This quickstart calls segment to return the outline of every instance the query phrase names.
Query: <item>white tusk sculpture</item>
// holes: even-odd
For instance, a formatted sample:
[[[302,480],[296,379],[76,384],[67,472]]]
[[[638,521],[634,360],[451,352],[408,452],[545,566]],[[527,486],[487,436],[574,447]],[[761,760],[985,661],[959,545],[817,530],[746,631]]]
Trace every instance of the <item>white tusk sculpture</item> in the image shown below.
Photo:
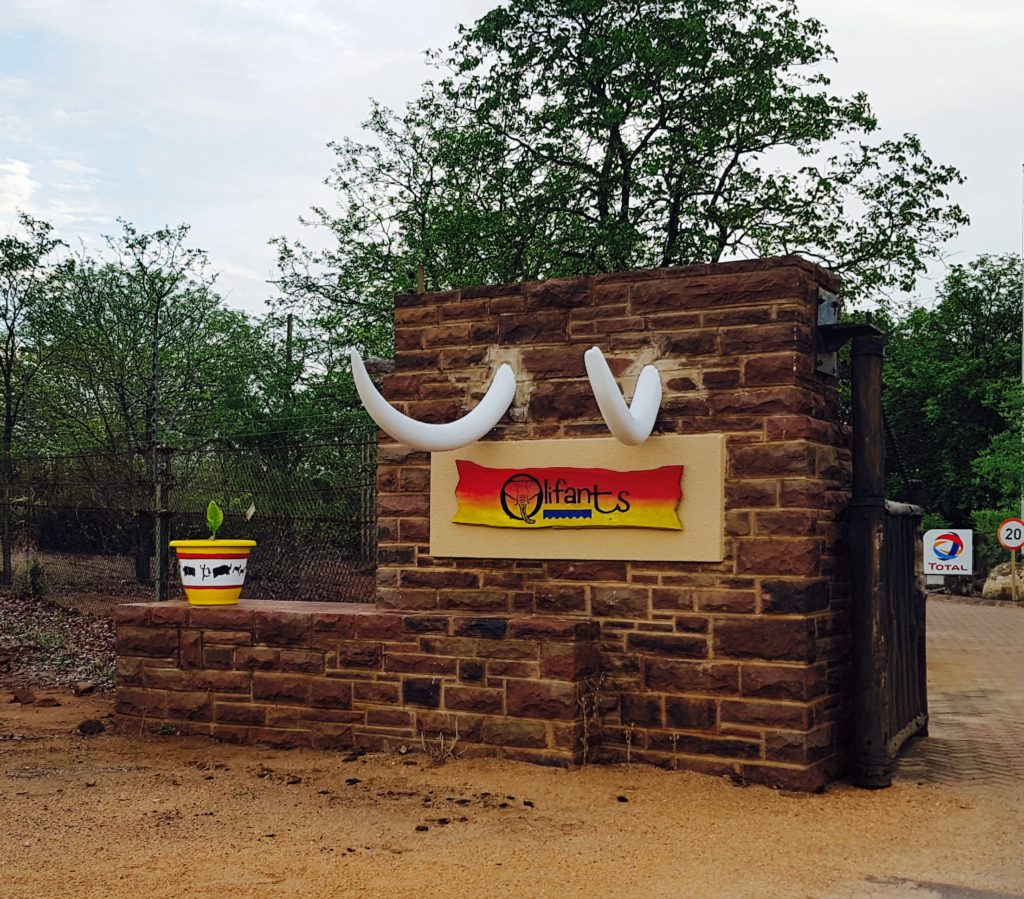
[[[660,408],[662,393],[660,374],[655,366],[649,364],[643,368],[637,380],[631,405],[628,407],[601,350],[595,346],[585,352],[585,364],[594,395],[601,413],[612,435],[624,445],[641,445],[650,435]]]
[[[485,395],[473,410],[458,420],[443,424],[431,424],[418,421],[403,414],[390,405],[373,384],[357,349],[350,348],[350,357],[356,388],[364,407],[379,427],[400,443],[418,450],[436,452],[458,449],[482,438],[499,422],[513,401],[516,388],[515,376],[511,366],[503,363],[495,374]]]

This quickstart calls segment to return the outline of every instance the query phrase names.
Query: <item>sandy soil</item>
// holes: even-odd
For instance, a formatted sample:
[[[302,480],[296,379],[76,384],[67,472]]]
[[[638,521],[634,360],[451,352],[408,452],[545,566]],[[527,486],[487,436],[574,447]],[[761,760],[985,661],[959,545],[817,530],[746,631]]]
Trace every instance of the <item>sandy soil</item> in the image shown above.
[[[59,699],[59,708],[0,704],[0,895],[5,897],[182,896],[199,897],[442,896],[797,897],[934,894],[918,884],[948,884],[1011,895],[1024,894],[1024,790],[989,796],[903,782],[879,793],[838,785],[823,795],[809,796],[734,786],[721,779],[634,766],[560,771],[516,763],[459,760],[438,765],[421,755],[369,755],[351,759],[340,753],[284,752],[227,746],[197,738],[80,736],[74,730],[83,719],[109,716],[111,700],[36,691]]]

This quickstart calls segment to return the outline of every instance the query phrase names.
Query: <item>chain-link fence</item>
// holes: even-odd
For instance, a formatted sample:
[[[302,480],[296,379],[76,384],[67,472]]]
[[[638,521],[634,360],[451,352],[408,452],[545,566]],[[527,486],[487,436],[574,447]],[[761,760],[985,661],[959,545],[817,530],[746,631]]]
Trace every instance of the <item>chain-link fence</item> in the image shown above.
[[[11,471],[9,500],[0,499],[0,531],[13,568],[12,592],[23,596],[44,594],[61,604],[94,613],[106,612],[119,602],[183,596],[174,556],[160,560],[156,551],[170,539],[207,537],[205,508],[212,498],[226,513],[219,536],[256,539],[243,597],[361,602],[373,597],[376,538],[375,492],[376,434],[370,427],[354,427],[339,439],[303,445],[287,444],[255,448],[207,448],[16,458]]]

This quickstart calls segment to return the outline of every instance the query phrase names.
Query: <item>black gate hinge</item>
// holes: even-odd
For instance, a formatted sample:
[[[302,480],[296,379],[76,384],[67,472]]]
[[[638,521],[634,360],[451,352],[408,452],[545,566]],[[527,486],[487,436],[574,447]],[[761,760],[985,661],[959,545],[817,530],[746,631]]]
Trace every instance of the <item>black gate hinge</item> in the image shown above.
[[[870,323],[838,323],[840,301],[836,295],[824,290],[819,291],[815,354],[816,352],[816,371],[835,377],[838,373],[838,350],[848,341],[857,337],[883,335],[882,331]]]

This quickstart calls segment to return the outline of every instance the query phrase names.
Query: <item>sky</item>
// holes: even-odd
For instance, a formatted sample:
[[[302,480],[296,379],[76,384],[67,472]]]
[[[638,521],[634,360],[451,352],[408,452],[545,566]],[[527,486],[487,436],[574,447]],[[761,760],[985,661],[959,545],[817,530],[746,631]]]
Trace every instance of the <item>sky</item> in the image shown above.
[[[322,183],[334,161],[326,142],[359,135],[372,97],[396,108],[414,97],[431,72],[422,51],[451,44],[460,23],[469,23],[497,4],[497,0],[59,0],[1,0],[0,5],[0,233],[12,230],[19,208],[52,222],[63,239],[95,250],[123,217],[144,231],[187,221],[194,245],[207,250],[228,304],[256,313],[273,292],[273,236],[309,237],[297,220],[311,204],[330,204],[332,195]],[[1024,4],[1019,0],[799,0],[801,11],[824,22],[839,62],[827,69],[838,92],[867,91],[885,137],[915,131],[934,160],[959,166],[968,182],[954,194],[973,221],[947,248],[949,262],[965,262],[982,252],[1019,252],[1021,245],[1024,142]],[[937,266],[918,291],[926,301],[943,269]]]

